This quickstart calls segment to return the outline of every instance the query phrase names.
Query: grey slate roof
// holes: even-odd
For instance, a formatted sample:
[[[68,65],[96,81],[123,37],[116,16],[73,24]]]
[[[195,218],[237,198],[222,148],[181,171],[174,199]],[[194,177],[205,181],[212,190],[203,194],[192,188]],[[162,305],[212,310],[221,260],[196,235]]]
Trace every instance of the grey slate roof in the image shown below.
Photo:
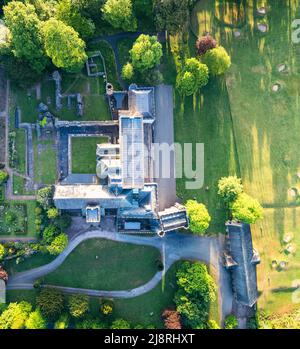
[[[249,224],[233,222],[227,222],[226,224],[228,236],[228,254],[232,259],[231,265],[226,265],[231,272],[234,292],[238,302],[251,307],[256,303],[258,297],[257,284],[257,279],[256,266],[259,262],[258,253],[253,249],[251,232]]]

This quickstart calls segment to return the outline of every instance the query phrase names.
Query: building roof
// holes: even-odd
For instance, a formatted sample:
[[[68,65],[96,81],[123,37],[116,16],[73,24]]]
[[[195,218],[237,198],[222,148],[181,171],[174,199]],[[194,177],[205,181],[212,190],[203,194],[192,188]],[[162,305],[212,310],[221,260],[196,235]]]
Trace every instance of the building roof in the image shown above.
[[[233,222],[226,223],[228,235],[228,249],[227,260],[230,255],[231,257],[231,266],[227,266],[231,271],[232,275],[233,287],[237,301],[243,304],[251,307],[256,303],[258,295],[257,286],[257,279],[256,266],[259,262],[258,253],[253,249],[251,232],[249,224]]]
[[[145,113],[150,114],[152,114],[151,105],[151,95],[152,91],[150,90],[132,90],[130,91],[129,92],[129,110],[143,114]]]
[[[119,121],[120,119],[120,124],[119,128],[120,132],[120,139],[121,161],[122,185],[123,189],[131,189],[135,188],[142,189],[144,186],[144,143],[143,124],[143,120],[142,116],[121,115]]]
[[[158,213],[160,219],[161,227],[164,232],[173,231],[179,229],[187,229],[189,226],[189,221],[187,215],[186,208],[183,206],[176,203],[175,205]]]

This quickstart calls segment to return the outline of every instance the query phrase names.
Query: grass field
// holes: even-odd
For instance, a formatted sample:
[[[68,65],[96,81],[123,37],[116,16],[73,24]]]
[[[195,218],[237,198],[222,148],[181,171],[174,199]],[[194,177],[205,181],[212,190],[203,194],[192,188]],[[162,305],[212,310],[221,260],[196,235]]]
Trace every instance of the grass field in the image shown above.
[[[274,0],[248,1],[245,8],[242,2],[239,7],[233,2],[201,0],[197,3],[192,17],[191,26],[192,32],[199,36],[209,31],[228,50],[232,58],[232,66],[226,76],[226,81],[219,79],[213,79],[200,95],[180,102],[177,95],[175,112],[176,140],[182,141],[205,142],[205,185],[211,189],[192,192],[185,191],[182,181],[178,181],[178,194],[184,198],[196,197],[207,204],[213,219],[210,231],[220,231],[225,218],[216,195],[217,179],[226,174],[235,172],[242,177],[245,189],[250,194],[259,199],[265,209],[265,219],[253,227],[254,244],[261,254],[262,263],[258,268],[258,284],[261,295],[259,299],[259,306],[272,313],[281,313],[299,306],[292,302],[292,282],[297,279],[297,271],[300,261],[297,217],[299,209],[296,201],[300,183],[298,176],[300,169],[300,161],[298,139],[300,129],[299,114],[299,60],[300,46],[291,42],[291,23],[299,14],[299,0],[279,2]],[[291,256],[284,253],[283,234],[293,232],[297,252]],[[167,64],[178,65],[178,50],[176,38],[172,38]],[[189,42],[181,52],[186,55],[194,55],[195,36],[191,33]],[[288,261],[287,270],[279,272],[271,267],[272,260],[279,262],[283,260]],[[268,15],[263,19],[256,14],[258,6],[267,6]],[[258,24],[263,22],[268,25],[268,31],[264,34],[258,30]],[[288,69],[280,74],[278,67],[284,63]],[[277,83],[281,86],[278,92],[272,92],[272,86]],[[236,30],[240,31],[240,38],[234,35]],[[293,187],[296,196],[291,195]]]
[[[56,156],[55,144],[53,139],[42,140],[38,140],[37,136],[35,131],[33,134],[34,165],[35,182],[43,184],[54,184],[56,180],[57,175]]]
[[[99,136],[97,137],[72,137],[72,173],[89,174],[94,174],[96,171],[96,150],[97,144],[104,143],[108,142],[108,138]]]
[[[157,249],[150,247],[119,243],[102,239],[93,239],[84,242],[78,246],[59,268],[49,275],[45,276],[45,282],[49,284],[104,290],[119,290],[130,289],[142,285],[151,279],[157,271],[157,262],[160,258],[160,254]]]

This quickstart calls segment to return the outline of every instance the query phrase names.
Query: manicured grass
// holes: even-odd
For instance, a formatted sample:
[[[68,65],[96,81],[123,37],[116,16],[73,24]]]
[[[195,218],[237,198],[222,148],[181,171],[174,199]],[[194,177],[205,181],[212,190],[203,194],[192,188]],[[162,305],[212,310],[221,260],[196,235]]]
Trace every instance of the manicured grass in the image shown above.
[[[25,189],[26,180],[22,177],[19,176],[15,174],[13,176],[13,191],[15,195],[34,195],[35,191],[34,190],[30,191]]]
[[[157,271],[157,261],[160,257],[160,253],[157,249],[150,247],[120,243],[102,239],[93,239],[84,242],[78,246],[59,268],[45,277],[45,283],[57,285],[103,290],[119,290],[130,289],[142,285],[151,279]]]
[[[107,137],[72,137],[72,172],[75,173],[92,174],[96,172],[96,150],[97,144],[109,142]]]
[[[16,138],[15,142],[16,150],[16,158],[15,167],[18,172],[22,174],[26,174],[26,135],[25,130],[21,129],[17,129],[15,130],[16,134]]]
[[[35,182],[43,184],[54,184],[56,180],[57,175],[56,156],[55,146],[54,141],[50,139],[48,140],[38,140],[35,131],[33,134],[34,162]]]
[[[121,66],[122,66],[128,62],[130,61],[130,54],[129,52],[131,49],[135,40],[130,38],[128,40],[128,38],[126,39],[120,39],[117,44],[118,44],[118,48],[119,58]]]
[[[201,127],[207,137],[205,145],[205,172],[212,171],[212,184],[226,173],[220,167],[229,162],[227,158],[232,158],[234,165],[228,173],[236,171],[243,179],[245,191],[259,199],[265,208],[265,219],[253,227],[254,244],[262,256],[262,262],[258,269],[258,286],[262,294],[259,300],[259,306],[272,313],[281,313],[297,306],[292,301],[290,286],[297,277],[296,272],[299,265],[298,251],[294,256],[287,256],[283,253],[282,236],[290,231],[294,232],[297,252],[300,246],[297,236],[296,218],[298,213],[296,198],[290,194],[290,188],[300,189],[300,181],[297,175],[300,168],[300,155],[298,136],[300,131],[298,93],[299,89],[299,60],[300,46],[291,42],[291,18],[296,18],[300,2],[296,1],[287,5],[273,0],[267,0],[263,3],[256,3],[258,7],[264,5],[269,9],[267,18],[262,19],[256,15],[256,9],[249,3],[238,13],[235,3],[227,3],[227,7],[223,6],[225,1],[215,1],[203,0],[198,3],[191,21],[194,33],[201,35],[206,31],[210,32],[229,52],[232,58],[232,66],[226,76],[227,98],[225,85],[222,93],[223,84],[210,90],[211,84],[203,90],[204,105],[197,111],[196,99],[190,100],[188,112],[182,111],[182,117],[186,117],[186,132],[182,132],[184,124],[178,122],[181,111],[176,113],[176,137],[188,137],[194,133],[201,133]],[[218,216],[217,211],[220,207],[215,200],[216,192],[213,190],[208,192],[186,193],[186,197],[195,196],[209,205],[212,216]],[[211,108],[205,109],[205,102],[221,106],[227,119],[222,123]],[[279,261],[285,259],[289,262],[287,270],[280,272],[271,269],[270,265],[273,260]],[[191,109],[199,119],[198,130],[194,132],[195,124],[189,125]],[[258,31],[257,26],[263,20],[268,23],[268,32],[263,34]],[[231,23],[241,31],[241,38],[235,38]],[[278,66],[283,63],[287,65],[288,71],[284,73],[278,72]],[[277,92],[272,92],[272,85],[278,82],[282,88]],[[210,119],[213,123],[210,128],[202,122]],[[194,45],[195,37],[190,37],[190,48]],[[236,144],[235,161],[232,156]],[[213,132],[220,132],[217,136],[213,136]],[[179,180],[179,194],[182,187]],[[211,177],[206,175],[205,181]],[[212,230],[216,230],[213,223]],[[193,143],[196,137],[192,137]]]
[[[20,272],[32,269],[49,263],[55,259],[55,256],[51,256],[50,254],[38,253],[28,258],[25,258],[24,261],[23,261],[18,264],[15,263],[15,260],[6,261],[5,264],[5,268],[8,272],[10,276],[18,272]]]

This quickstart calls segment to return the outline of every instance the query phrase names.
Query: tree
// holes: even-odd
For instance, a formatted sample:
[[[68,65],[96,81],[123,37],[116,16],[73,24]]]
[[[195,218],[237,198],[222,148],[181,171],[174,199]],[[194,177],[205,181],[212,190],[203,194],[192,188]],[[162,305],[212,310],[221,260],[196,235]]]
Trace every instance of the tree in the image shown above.
[[[69,297],[69,309],[71,316],[75,317],[76,318],[82,318],[89,310],[89,300],[88,296],[78,294],[80,295],[73,295]]]
[[[134,44],[130,52],[133,68],[140,71],[144,71],[153,68],[160,63],[161,58],[163,53],[162,50],[162,46],[157,40],[157,36],[152,36],[141,34],[137,39]]]
[[[135,31],[137,28],[137,21],[133,13],[132,0],[107,0],[102,8],[103,18],[115,28],[120,29],[124,31]]]
[[[55,323],[54,325],[54,329],[67,329],[69,326],[69,315],[65,313],[63,313]]]
[[[228,315],[225,320],[225,329],[236,329],[238,326],[238,322],[237,318],[233,315]]]
[[[49,219],[53,219],[57,218],[59,214],[58,210],[54,207],[53,207],[49,209],[48,208],[47,215]]]
[[[33,5],[29,4],[24,4],[19,1],[12,1],[3,7],[4,13],[4,19],[6,24],[10,31],[10,37],[12,52],[15,57],[28,62],[32,69],[36,72],[40,73],[45,69],[47,62],[43,48],[43,43],[40,31],[40,27],[41,23],[36,13]]]
[[[132,64],[128,62],[123,66],[122,71],[122,78],[125,80],[130,80],[132,79],[134,74],[134,70]]]
[[[111,329],[130,329],[130,324],[125,320],[121,319],[117,319],[114,321],[113,322],[111,326]]]
[[[50,18],[55,16],[56,12],[57,0],[46,0],[48,1],[42,0],[23,0],[21,1],[26,2],[32,4],[35,8],[35,10],[37,14],[39,19],[43,21],[47,20]]]
[[[42,234],[43,243],[47,245],[50,245],[54,239],[58,234],[58,231],[56,226],[54,225],[48,225],[44,230]]]
[[[41,30],[44,40],[44,44],[47,55],[51,58],[54,65],[67,71],[67,72],[74,73],[79,72],[83,67],[87,59],[87,56],[85,50],[85,42],[80,38],[78,34],[73,28],[58,20],[53,18],[43,23]]]
[[[61,291],[51,288],[43,288],[36,300],[37,305],[40,309],[43,315],[47,320],[52,321],[58,318],[61,314],[64,308],[64,297]]]
[[[64,213],[55,218],[54,222],[53,222],[57,227],[59,229],[62,231],[64,231],[68,229],[71,226],[72,220],[69,214]]]
[[[207,85],[209,78],[209,72],[208,67],[204,64],[200,63],[196,58],[190,58],[185,61],[185,65],[177,77],[176,84],[178,89],[183,95],[188,96],[193,94],[197,92],[203,86]]]
[[[230,203],[234,201],[243,191],[243,186],[241,182],[241,179],[239,178],[235,175],[236,176],[223,177],[219,180],[218,185],[218,195],[219,195],[223,198],[226,203]]]
[[[263,209],[258,201],[245,193],[241,193],[237,198],[232,204],[231,206],[232,216],[234,220],[240,221],[244,223],[253,224],[258,220],[263,218]]]
[[[204,204],[199,203],[195,200],[188,200],[186,204],[186,207],[190,222],[190,229],[193,233],[198,234],[203,234],[207,229],[211,220],[211,218]]]
[[[39,189],[37,193],[37,202],[46,210],[49,208],[52,202],[52,200],[53,192],[51,187],[44,187],[46,188]]]
[[[138,18],[145,17],[147,18],[151,18],[153,15],[153,1],[151,0],[133,0],[133,3],[134,11]]]
[[[165,328],[168,329],[174,330],[175,329],[182,329],[181,320],[180,314],[175,310],[169,309],[165,309],[162,315],[162,317],[164,321]]]
[[[64,251],[68,244],[68,237],[66,234],[62,233],[60,234],[54,238],[50,245],[47,248],[48,252],[52,255],[58,255]]]
[[[8,177],[9,177],[7,172],[3,170],[0,170],[0,185],[1,185],[7,181]]]
[[[22,301],[23,302],[17,303],[10,303],[7,308],[7,309],[4,310],[0,316],[0,329],[23,329],[25,325],[25,323],[32,309],[32,307],[30,303]]]
[[[197,52],[199,55],[203,55],[209,50],[213,49],[217,47],[217,43],[215,39],[211,36],[210,35],[206,35],[206,36],[199,37],[196,42],[196,46]]]
[[[5,249],[3,245],[1,243],[0,246],[0,262],[2,260],[5,254]]]
[[[226,50],[221,46],[219,46],[215,48],[207,51],[201,58],[202,62],[206,64],[208,66],[210,74],[214,75],[215,76],[224,74],[230,67],[231,65],[231,59]]]
[[[202,327],[206,326],[209,310],[210,303],[216,300],[216,286],[214,280],[209,274],[205,265],[200,263],[184,262],[180,267],[176,275],[177,280],[178,290],[175,295],[174,301],[175,301],[177,311],[179,312],[185,325],[191,328]]]
[[[175,34],[183,31],[185,26],[188,24],[189,18],[189,0],[155,0],[154,3],[155,23],[158,31],[163,31],[165,30],[171,34]]]
[[[94,34],[95,30],[95,26],[92,20],[81,15],[80,11],[74,2],[70,0],[60,0],[60,1],[57,7],[56,16],[57,19],[63,22],[67,25],[74,28],[75,31],[79,33],[80,37],[84,39],[89,38]]]
[[[36,311],[30,313],[28,318],[25,323],[26,330],[27,329],[46,329],[47,327],[47,323],[43,316],[42,315],[41,311],[38,309],[34,310]]]

